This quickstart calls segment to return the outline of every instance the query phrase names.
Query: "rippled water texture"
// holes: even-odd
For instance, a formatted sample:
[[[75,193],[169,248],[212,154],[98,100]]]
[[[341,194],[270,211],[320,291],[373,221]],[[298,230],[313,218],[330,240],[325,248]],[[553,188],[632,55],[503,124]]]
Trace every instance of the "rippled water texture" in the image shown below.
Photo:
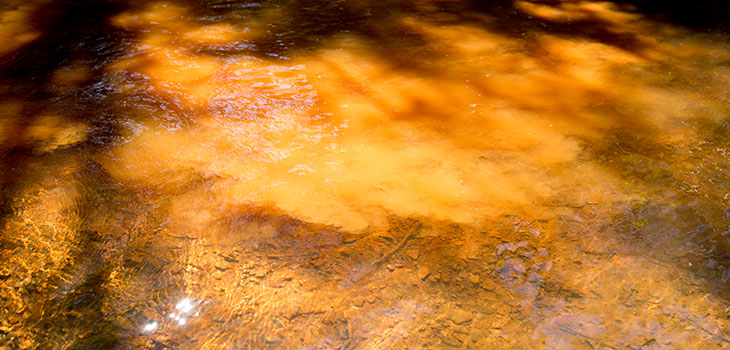
[[[727,4],[710,0],[698,4],[664,5],[649,1],[477,1],[447,0],[109,1],[7,0],[0,7],[0,349],[730,349],[730,179],[730,46]]]

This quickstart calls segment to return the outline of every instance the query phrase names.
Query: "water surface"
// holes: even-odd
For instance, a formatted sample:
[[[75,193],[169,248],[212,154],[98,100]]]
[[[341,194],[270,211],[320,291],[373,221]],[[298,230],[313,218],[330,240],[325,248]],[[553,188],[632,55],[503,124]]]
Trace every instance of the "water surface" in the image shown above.
[[[0,347],[12,349],[429,349],[729,349],[728,301],[730,210],[730,52],[725,5],[708,1],[705,7],[661,8],[645,2],[553,1],[337,1],[6,1],[0,8],[0,186],[0,260]],[[704,23],[681,14],[706,15]]]

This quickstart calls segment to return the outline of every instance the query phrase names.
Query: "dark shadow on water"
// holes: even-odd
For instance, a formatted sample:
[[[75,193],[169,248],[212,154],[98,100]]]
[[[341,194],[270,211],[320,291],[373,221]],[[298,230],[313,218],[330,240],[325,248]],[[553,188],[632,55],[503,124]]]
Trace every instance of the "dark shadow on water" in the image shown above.
[[[0,65],[0,76],[5,84],[15,83],[9,91],[4,91],[4,94],[16,97],[41,99],[48,96],[48,83],[53,73],[65,64],[77,61],[96,67],[118,51],[122,38],[122,33],[109,25],[109,18],[127,8],[122,1],[102,1],[80,0],[75,1],[57,0],[40,6],[30,16],[29,23],[41,33],[40,37],[1,58]],[[92,76],[87,79],[87,83],[97,80]]]
[[[702,136],[697,142],[689,145],[675,145],[656,142],[651,136],[643,137],[617,131],[614,137],[608,139],[603,143],[590,145],[585,156],[597,161],[635,188],[636,194],[643,198],[618,209],[599,230],[606,239],[622,239],[625,243],[623,253],[638,254],[681,270],[703,282],[707,289],[724,298],[730,296],[727,282],[730,278],[730,211],[726,206],[730,184],[730,163],[727,159],[727,151],[730,147],[730,117],[720,121],[694,120],[695,127]]]
[[[324,39],[342,33],[356,35],[384,58],[400,68],[424,69],[413,64],[410,55],[417,54],[426,41],[421,35],[398,22],[404,14],[415,14],[417,19],[436,24],[472,24],[484,27],[490,31],[529,41],[532,35],[540,33],[571,38],[582,38],[602,43],[635,53],[643,51],[646,45],[641,33],[631,30],[617,30],[609,18],[598,16],[580,16],[576,19],[560,21],[530,15],[521,9],[513,0],[479,1],[475,0],[432,2],[425,11],[420,1],[351,1],[321,2],[314,0],[301,1],[258,2],[238,1],[202,1],[192,5],[193,10],[207,20],[224,21],[228,20],[235,26],[241,17],[255,18],[264,14],[267,7],[274,3],[285,11],[286,15],[267,27],[268,35],[260,39],[248,51],[266,58],[285,56],[294,51],[309,50],[318,47]],[[641,15],[647,18],[673,25],[704,31],[725,32],[730,16],[727,3],[720,0],[709,0],[698,2],[671,3],[649,0],[618,1],[616,7],[622,11]],[[535,1],[539,6],[559,6],[561,2]],[[235,19],[230,21],[229,13],[236,13]],[[187,2],[182,2],[183,6],[192,6]]]
[[[83,120],[95,127],[94,134],[89,143],[100,145],[107,143],[116,132],[114,126],[109,121],[99,117],[109,113],[103,102],[105,91],[99,84],[104,62],[119,54],[125,35],[109,24],[109,18],[125,9],[126,5],[122,1],[57,0],[38,6],[30,16],[29,21],[41,36],[0,58],[0,100],[20,102],[22,107],[9,138],[0,148],[0,168],[4,170],[0,176],[0,223],[9,212],[13,194],[23,179],[24,165],[34,154],[33,145],[25,144],[19,139],[38,116],[46,109],[62,110],[63,118],[69,120]],[[54,91],[57,87],[52,81],[54,73],[60,68],[71,64],[87,67],[91,73],[70,92],[61,93]]]
[[[726,32],[730,27],[730,3],[723,0],[678,1],[646,0],[618,0],[617,3],[636,8],[641,12],[652,18],[689,27],[708,31],[719,30]]]

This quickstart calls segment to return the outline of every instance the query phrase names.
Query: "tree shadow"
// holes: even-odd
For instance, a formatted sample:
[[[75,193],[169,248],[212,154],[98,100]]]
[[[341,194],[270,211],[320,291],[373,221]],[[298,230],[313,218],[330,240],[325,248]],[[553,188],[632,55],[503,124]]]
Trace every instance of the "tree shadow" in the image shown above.
[[[284,15],[279,17],[267,27],[267,35],[256,40],[249,52],[271,59],[317,48],[327,38],[344,33],[357,36],[369,45],[372,50],[401,68],[425,69],[414,64],[408,57],[423,47],[426,41],[422,34],[399,22],[403,15],[415,15],[418,20],[438,25],[450,24],[455,25],[469,24],[479,26],[489,31],[530,42],[532,36],[539,33],[568,38],[580,38],[616,47],[630,52],[639,53],[649,46],[643,36],[642,29],[628,24],[631,15],[642,16],[638,20],[650,19],[695,30],[724,30],[728,23],[728,5],[719,0],[708,0],[697,3],[669,3],[650,0],[620,1],[613,3],[578,2],[578,4],[547,1],[516,1],[512,0],[482,1],[473,0],[420,2],[416,1],[343,1],[322,3],[314,0],[285,2],[258,2],[202,1],[192,5],[194,12],[204,14],[203,18],[226,22],[227,14],[240,12],[251,18],[265,16],[267,5],[274,4],[284,9]],[[227,19],[232,25],[241,25],[239,15],[233,20]]]
[[[730,167],[726,155],[729,144],[730,127],[729,119],[719,120],[698,119],[690,122],[700,137],[688,144],[666,144],[658,141],[650,135],[640,136],[618,131],[613,136],[600,143],[595,143],[587,147],[585,156],[596,160],[603,167],[626,181],[639,198],[614,209],[614,213],[601,224],[598,230],[607,241],[618,239],[631,243],[620,249],[627,254],[638,254],[693,276],[716,295],[726,299],[730,292],[726,284],[730,276],[730,242],[727,238],[730,221],[730,215],[725,204],[729,195],[723,190],[729,187]]]
[[[6,122],[13,126],[0,148],[0,166],[3,170],[0,180],[0,221],[9,214],[12,197],[23,181],[24,165],[30,158],[36,156],[34,145],[22,139],[30,125],[47,110],[61,114],[62,119],[85,121],[94,127],[94,135],[86,144],[93,147],[105,144],[116,132],[112,123],[98,116],[110,113],[103,102],[106,91],[100,84],[104,62],[121,53],[124,34],[109,24],[109,18],[125,9],[126,5],[120,1],[91,1],[83,0],[73,1],[57,0],[38,5],[28,17],[29,24],[40,33],[38,38],[0,57],[0,100],[20,103],[21,109]],[[73,83],[72,90],[60,91],[65,82],[54,81],[54,74],[64,67],[70,65],[85,67],[87,72]]]
[[[718,30],[725,33],[730,27],[730,7],[726,1],[718,0],[707,0],[684,2],[669,2],[658,0],[618,0],[617,3],[634,8],[650,18],[665,22],[672,24],[676,24],[705,31],[713,31]]]

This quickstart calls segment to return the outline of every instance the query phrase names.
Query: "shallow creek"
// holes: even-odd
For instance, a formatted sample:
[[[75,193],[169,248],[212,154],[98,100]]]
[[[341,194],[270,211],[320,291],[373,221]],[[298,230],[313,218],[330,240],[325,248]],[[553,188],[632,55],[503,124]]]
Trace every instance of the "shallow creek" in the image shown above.
[[[7,0],[0,9],[0,349],[730,349],[730,47],[727,5],[708,1],[704,7],[655,9],[642,2],[564,1],[367,0],[27,1]]]

